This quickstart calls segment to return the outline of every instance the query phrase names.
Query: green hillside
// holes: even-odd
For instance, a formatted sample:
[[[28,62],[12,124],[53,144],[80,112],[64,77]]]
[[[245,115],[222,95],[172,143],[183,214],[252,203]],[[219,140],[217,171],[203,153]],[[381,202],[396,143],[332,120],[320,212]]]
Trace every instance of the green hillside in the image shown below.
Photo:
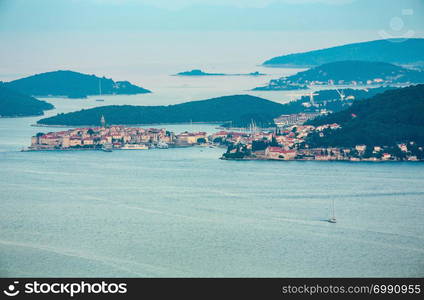
[[[117,94],[135,94],[150,93],[150,91],[132,84],[127,81],[116,81],[103,77],[101,78],[94,75],[89,75],[71,71],[54,71],[31,76],[5,83],[6,86],[22,93],[35,96],[66,96],[72,98],[83,98],[90,95],[97,95],[102,94],[106,95]]]
[[[44,111],[52,109],[55,107],[53,105],[44,101],[41,101],[32,97],[24,95],[15,91],[5,87],[4,85],[0,83],[0,117],[21,117],[28,116],[43,115]]]
[[[248,95],[233,95],[198,101],[187,102],[180,104],[165,106],[132,106],[128,105],[118,106],[104,106],[65,114],[61,114],[38,121],[39,124],[56,125],[70,125],[74,126],[85,125],[99,125],[101,116],[104,115],[109,124],[146,124],[169,123],[210,122],[223,122],[232,121],[233,125],[242,126],[246,126],[253,120],[259,125],[267,126],[272,124],[272,119],[284,112],[285,106],[262,98]]]
[[[327,130],[322,137],[319,134],[311,135],[307,142],[312,146],[346,146],[348,147],[360,144],[373,145],[392,145],[396,143],[407,142],[414,142],[420,145],[424,145],[424,84],[398,89],[390,90],[366,100],[356,102],[349,108],[343,111],[309,121],[308,124],[316,126],[325,124],[338,123],[343,127],[337,130]]]

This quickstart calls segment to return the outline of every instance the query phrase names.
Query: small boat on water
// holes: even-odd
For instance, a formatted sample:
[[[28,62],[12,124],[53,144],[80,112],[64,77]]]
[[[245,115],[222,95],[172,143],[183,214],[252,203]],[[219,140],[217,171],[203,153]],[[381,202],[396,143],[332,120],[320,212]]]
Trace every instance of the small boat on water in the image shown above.
[[[102,151],[107,152],[112,152],[112,144],[108,143],[107,143],[103,145],[101,149]]]
[[[169,147],[167,143],[160,141],[156,146],[157,148],[162,149],[167,149]]]
[[[329,223],[337,223],[337,221],[335,215],[335,202],[333,198],[332,203],[332,217],[329,219],[328,220]]]
[[[150,148],[146,145],[142,144],[126,144],[120,149],[125,150],[147,150]]]
[[[103,96],[102,95],[101,83],[101,79],[99,79],[99,97]],[[100,98],[98,99],[97,99],[94,101],[102,102],[105,100]]]

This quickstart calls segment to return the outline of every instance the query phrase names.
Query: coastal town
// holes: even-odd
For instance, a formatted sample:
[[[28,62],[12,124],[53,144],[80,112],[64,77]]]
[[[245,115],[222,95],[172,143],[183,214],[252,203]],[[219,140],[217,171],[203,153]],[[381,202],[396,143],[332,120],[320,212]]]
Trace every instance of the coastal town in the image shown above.
[[[183,147],[198,144],[203,144],[207,142],[207,132],[198,132],[194,133],[184,132],[177,135],[165,129],[148,128],[128,127],[120,125],[115,125],[107,126],[104,116],[101,117],[101,126],[97,127],[93,127],[77,128],[64,131],[44,133],[39,133],[32,137],[31,142],[31,146],[26,150],[31,151],[54,150],[101,150],[109,152],[115,150],[145,150],[153,148]]]
[[[221,143],[228,143],[227,152],[223,154],[222,159],[231,160],[280,160],[284,161],[301,160],[334,161],[420,161],[424,160],[424,152],[422,147],[419,147],[413,142],[399,144],[395,146],[378,146],[356,145],[353,147],[326,147],[312,148],[306,143],[308,135],[313,134],[322,134],[327,130],[336,130],[341,127],[337,124],[329,124],[316,127],[309,125],[295,125],[279,130],[272,132],[243,133],[227,132],[219,132],[213,136],[222,139]]]
[[[177,134],[166,129],[130,127],[119,125],[107,126],[104,117],[101,118],[101,126],[70,129],[71,130],[45,133],[39,133],[32,137],[31,144],[26,151],[65,150],[100,150],[110,152],[116,150],[145,150],[155,148],[163,149],[168,148],[196,146],[225,147],[226,151],[220,158],[226,160],[281,160],[285,161],[296,160],[343,161],[417,161],[424,160],[424,152],[422,147],[417,146],[414,142],[400,143],[395,146],[373,145],[356,145],[352,147],[311,147],[307,142],[310,135],[324,135],[327,131],[337,130],[341,128],[337,123],[318,126],[303,125],[310,117],[303,114],[294,114],[292,115],[283,115],[275,119],[276,128],[263,130],[252,125],[248,130],[241,131],[222,130],[212,134],[204,132],[184,132]]]

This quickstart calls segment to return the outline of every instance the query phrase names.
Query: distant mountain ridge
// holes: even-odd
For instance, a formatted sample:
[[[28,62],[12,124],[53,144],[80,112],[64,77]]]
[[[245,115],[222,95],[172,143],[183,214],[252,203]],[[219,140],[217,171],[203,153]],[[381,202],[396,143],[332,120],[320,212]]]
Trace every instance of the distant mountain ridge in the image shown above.
[[[43,115],[45,110],[49,110],[55,107],[51,104],[17,92],[6,87],[4,84],[0,83],[0,117],[21,117],[30,116]]]
[[[339,46],[299,53],[284,55],[272,58],[263,63],[264,66],[299,67],[311,67],[333,62],[338,61],[352,60],[373,61],[378,61],[402,65],[424,65],[424,39],[420,38],[412,38],[407,40],[397,39],[377,40],[343,45]]]
[[[61,70],[51,72],[43,73],[19,79],[5,83],[5,86],[25,94],[36,96],[66,96],[70,98],[83,98],[90,95],[97,95],[101,94],[105,95],[118,94],[135,94],[150,93],[150,91],[141,87],[134,85],[127,81],[116,81],[103,77],[101,78],[94,75],[89,75],[67,70],[65,71]]]
[[[261,98],[248,95],[233,95],[197,101],[188,102],[174,105],[162,106],[132,106],[128,105],[118,106],[105,106],[58,115],[40,120],[36,123],[48,125],[69,125],[73,126],[88,125],[99,125],[102,114],[109,124],[121,125],[142,124],[175,123],[206,122],[225,122],[229,121],[238,126],[247,126],[253,120],[259,125],[267,126],[272,124],[274,118],[284,112],[284,105]]]

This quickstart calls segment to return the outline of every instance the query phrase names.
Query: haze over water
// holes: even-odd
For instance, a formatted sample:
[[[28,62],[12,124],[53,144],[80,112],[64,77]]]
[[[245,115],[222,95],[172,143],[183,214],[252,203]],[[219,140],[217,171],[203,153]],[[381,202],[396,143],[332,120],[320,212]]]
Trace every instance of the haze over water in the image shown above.
[[[0,252],[2,276],[198,276],[423,276],[424,241],[422,235],[423,164],[394,163],[376,164],[371,163],[261,162],[232,162],[217,160],[222,149],[190,148],[169,150],[98,152],[39,152],[35,153],[1,152],[0,171],[2,196]],[[337,225],[324,221],[329,217],[332,198],[336,201]]]
[[[31,127],[38,117],[0,119],[0,188],[1,192],[0,229],[0,276],[160,276],[369,276],[420,276],[424,275],[423,198],[424,165],[419,163],[276,162],[256,161],[246,162],[222,161],[218,159],[224,150],[201,147],[165,150],[98,152],[85,151],[69,152],[18,152],[21,148],[29,145],[31,136],[37,132],[63,129]],[[174,94],[189,95],[192,90],[205,97],[217,96],[208,78],[180,78],[163,73],[161,78],[169,80],[169,88],[152,95],[122,96],[105,96],[103,104],[133,104],[172,99]],[[98,105],[94,96],[84,100],[46,98],[58,108],[47,115]],[[178,133],[185,130],[215,132],[216,125],[188,124],[163,126]],[[238,94],[247,81],[254,85],[259,78],[230,77],[211,81],[219,84],[226,80]],[[336,200],[337,225],[324,221],[329,217],[332,198]],[[178,86],[182,80],[189,86]],[[280,93],[281,99],[286,99],[285,93]]]
[[[19,152],[35,133],[64,129],[31,127],[40,117],[0,119],[0,277],[32,276],[101,277],[149,276],[158,277],[213,277],[220,276],[249,277],[329,277],[344,276],[411,277],[424,275],[424,165],[420,163],[390,163],[223,161],[218,159],[225,149],[198,147],[180,149],[132,151]],[[379,38],[376,28],[332,30],[295,30],[291,28],[272,30],[245,29],[217,31],[211,30],[140,31],[118,30],[48,30],[0,31],[3,43],[0,49],[0,80],[11,80],[27,75],[60,69],[68,69],[135,83],[152,90],[152,94],[128,96],[102,96],[105,102],[95,102],[96,96],[80,100],[45,98],[57,108],[46,112],[46,116],[102,105],[119,104],[144,105],[166,105],[227,95],[247,93],[282,103],[295,99],[306,91],[274,92],[253,92],[248,90],[274,79],[300,70],[259,67],[265,59],[281,54]],[[169,75],[193,69],[201,69],[207,72],[244,73],[257,71],[270,75],[257,77],[178,77]],[[159,125],[177,133],[187,130],[215,132],[217,124]],[[329,224],[331,201],[335,199],[337,224]]]

